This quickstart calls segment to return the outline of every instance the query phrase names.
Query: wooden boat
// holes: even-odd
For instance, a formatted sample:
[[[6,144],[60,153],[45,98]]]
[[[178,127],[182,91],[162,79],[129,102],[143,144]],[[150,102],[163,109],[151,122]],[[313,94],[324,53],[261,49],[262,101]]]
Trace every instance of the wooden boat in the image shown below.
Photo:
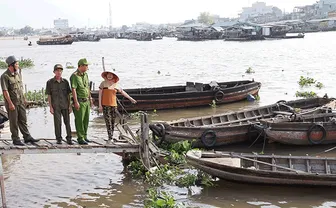
[[[318,186],[336,186],[336,158],[317,157],[307,156],[298,156],[262,155],[235,153],[221,152],[204,152],[192,150],[187,153],[187,162],[196,168],[216,177],[226,180],[240,182],[266,184],[283,185],[295,185]]]
[[[260,123],[260,119],[271,118],[277,115],[290,114],[294,114],[294,109],[301,109],[301,113],[321,113],[326,112],[325,104],[329,103],[333,99],[323,98],[311,98],[309,99],[303,99],[286,102],[279,102],[274,104],[246,110],[242,111],[220,114],[209,116],[192,118],[188,119],[183,119],[167,123],[165,122],[158,122],[150,124],[150,129],[152,130],[155,143],[159,145],[164,141],[171,143],[173,143],[185,140],[192,142],[194,147],[200,147],[211,148],[229,144],[247,141],[254,141],[259,135],[261,132],[252,125]]]
[[[45,38],[40,38],[37,42],[38,45],[67,45],[72,44],[74,40],[73,39],[70,35],[66,35],[68,36],[55,37]]]
[[[121,95],[117,95],[121,102],[124,108],[128,111],[152,110],[180,108],[202,106],[208,106],[215,100],[217,105],[218,104],[230,103],[245,100],[249,94],[253,95],[257,94],[261,85],[259,82],[246,80],[242,81],[222,82],[221,83],[213,82],[209,84],[197,83],[189,82],[185,85],[177,86],[171,86],[155,88],[124,89],[124,90],[138,102],[135,105]],[[92,91],[92,97],[95,101],[95,105],[98,105],[98,91]]]
[[[266,37],[266,39],[298,39],[303,38],[306,36],[303,34],[297,34],[299,35],[294,35],[286,36],[288,35],[280,36],[274,36]]]
[[[321,114],[305,116],[302,117],[293,121],[289,118],[278,118],[270,120],[262,120],[261,123],[263,129],[266,134],[268,139],[281,143],[287,144],[298,145],[310,145],[325,144],[336,143],[336,113],[327,113],[325,114]]]
[[[264,40],[266,39],[262,36],[255,37],[253,36],[249,36],[247,37],[228,37],[223,40],[226,41],[251,41],[260,40]]]

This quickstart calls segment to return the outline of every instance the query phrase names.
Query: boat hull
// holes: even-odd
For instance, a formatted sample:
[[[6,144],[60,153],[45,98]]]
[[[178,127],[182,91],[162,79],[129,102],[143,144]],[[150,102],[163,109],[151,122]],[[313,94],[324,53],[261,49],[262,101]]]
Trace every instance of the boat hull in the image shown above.
[[[122,106],[128,111],[151,110],[171,109],[204,106],[209,106],[215,99],[217,104],[222,104],[235,102],[245,100],[249,94],[253,95],[257,95],[261,86],[260,82],[248,81],[240,81],[236,82],[229,82],[217,83],[221,86],[227,86],[229,87],[218,90],[213,90],[209,85],[205,85],[201,88],[184,86],[172,86],[157,88],[124,89],[130,96],[137,100],[137,104],[133,104],[127,99],[119,94],[117,96]],[[91,94],[95,102],[93,103],[98,106],[98,91],[92,91]],[[118,109],[122,110],[120,105]]]
[[[336,186],[336,158],[321,158],[304,156],[304,157],[265,155],[262,157],[255,155],[247,155],[239,154],[236,158],[233,154],[230,158],[229,154],[226,158],[217,158],[213,152],[207,155],[213,158],[205,158],[193,155],[190,151],[187,154],[187,162],[196,168],[216,177],[226,180],[238,182],[280,185],[293,185],[316,186]]]
[[[336,143],[336,124],[334,121],[324,122],[323,121],[319,122],[320,121],[313,119],[316,121],[306,122],[290,122],[274,123],[268,122],[265,124],[267,127],[264,131],[269,139],[280,143],[294,145],[310,145],[327,144]],[[330,116],[335,116],[335,114],[331,114]]]
[[[70,41],[46,41],[40,42],[42,41],[37,41],[37,44],[40,45],[71,45],[73,42],[73,40],[68,40]]]

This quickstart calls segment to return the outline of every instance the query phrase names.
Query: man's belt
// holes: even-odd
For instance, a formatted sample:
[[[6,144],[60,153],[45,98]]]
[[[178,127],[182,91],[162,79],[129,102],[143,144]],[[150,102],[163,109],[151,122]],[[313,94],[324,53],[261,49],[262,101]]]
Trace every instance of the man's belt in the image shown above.
[[[78,102],[85,102],[89,101],[89,98],[77,98]]]

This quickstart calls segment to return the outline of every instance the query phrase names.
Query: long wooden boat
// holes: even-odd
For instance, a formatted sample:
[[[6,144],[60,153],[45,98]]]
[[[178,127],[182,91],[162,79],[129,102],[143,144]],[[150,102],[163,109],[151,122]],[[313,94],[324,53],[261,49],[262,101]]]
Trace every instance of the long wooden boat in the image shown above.
[[[297,35],[293,36],[294,35],[286,36],[288,35],[280,36],[274,36],[266,37],[266,39],[300,39],[305,37],[306,36],[302,34],[300,35],[301,34]]]
[[[228,37],[223,40],[226,41],[250,41],[261,40],[265,40],[265,37],[261,36],[262,37],[256,37],[250,36],[248,37]]]
[[[262,83],[246,80],[241,81],[223,82],[218,83],[214,81],[208,84],[189,82],[185,85],[177,86],[172,86],[153,88],[123,89],[138,102],[133,105],[130,101],[119,94],[117,96],[124,108],[128,111],[151,110],[181,108],[201,106],[209,106],[215,100],[217,105],[218,104],[230,103],[245,100],[249,94],[254,95],[258,94],[261,84]],[[98,105],[98,100],[99,92],[93,90],[91,94],[94,100],[95,105]]]
[[[318,186],[336,186],[336,158],[304,156],[298,156],[262,155],[221,152],[204,152],[192,150],[187,153],[187,162],[196,168],[216,177],[226,180],[249,183],[269,184],[280,185],[295,185]]]
[[[68,36],[54,37],[44,38],[40,38],[37,42],[38,45],[67,45],[72,44],[74,40],[73,39],[70,35],[66,35]]]
[[[291,119],[283,118],[278,118],[270,120],[262,120],[261,124],[266,134],[268,139],[281,143],[295,145],[310,145],[325,144],[336,143],[336,113],[327,113],[325,114],[321,114],[305,116],[295,120],[296,121],[291,121]]]
[[[278,115],[290,114],[296,115],[294,109],[301,109],[301,113],[322,113],[329,109],[323,106],[333,99],[323,98],[311,98],[309,99],[303,99],[285,102],[279,102],[274,104],[246,110],[208,116],[185,119],[169,122],[157,122],[150,124],[151,131],[152,129],[154,141],[159,145],[164,141],[171,143],[173,143],[185,140],[192,142],[194,147],[200,147],[211,148],[229,144],[247,141],[254,141],[260,134],[259,130],[254,128],[252,124],[256,124],[260,123],[260,119],[272,118]]]

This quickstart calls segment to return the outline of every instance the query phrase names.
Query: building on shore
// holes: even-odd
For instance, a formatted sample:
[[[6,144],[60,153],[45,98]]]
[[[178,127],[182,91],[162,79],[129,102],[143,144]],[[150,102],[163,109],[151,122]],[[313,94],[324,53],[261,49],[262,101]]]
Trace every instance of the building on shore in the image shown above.
[[[239,21],[244,22],[249,22],[262,23],[279,20],[282,16],[282,12],[279,8],[272,6],[267,6],[266,3],[262,2],[254,2],[251,7],[243,7],[243,11],[239,14]]]
[[[57,29],[68,29],[69,27],[68,19],[63,19],[59,18],[59,19],[54,20],[54,28]]]
[[[291,16],[293,20],[298,19],[306,20],[319,19],[334,17],[336,16],[336,0],[320,0],[315,3],[315,4],[303,6],[295,7]]]

